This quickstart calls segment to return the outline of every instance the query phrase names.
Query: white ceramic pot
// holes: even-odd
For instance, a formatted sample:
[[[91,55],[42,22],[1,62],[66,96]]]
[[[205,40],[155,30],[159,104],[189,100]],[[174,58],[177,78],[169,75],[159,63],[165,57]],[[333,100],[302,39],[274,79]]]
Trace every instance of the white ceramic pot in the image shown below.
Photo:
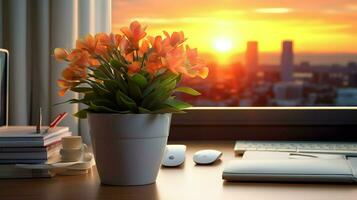
[[[166,146],[169,133],[171,118],[171,114],[119,114],[97,113],[89,113],[88,117],[89,121],[90,132],[95,158],[100,179],[102,184],[117,185],[141,185],[155,183]]]

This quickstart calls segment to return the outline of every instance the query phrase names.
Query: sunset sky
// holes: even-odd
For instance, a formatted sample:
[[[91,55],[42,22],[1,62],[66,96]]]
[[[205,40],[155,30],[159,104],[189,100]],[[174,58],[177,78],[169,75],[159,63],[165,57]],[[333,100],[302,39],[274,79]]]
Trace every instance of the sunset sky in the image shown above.
[[[259,41],[259,50],[265,52],[280,52],[282,40],[287,39],[294,40],[295,52],[306,53],[357,53],[357,0],[351,0],[227,0],[179,0],[175,1],[165,0],[113,0],[113,31],[118,32],[120,27],[127,25],[134,19],[148,26],[148,34],[161,34],[162,30],[171,31],[184,31],[190,46],[197,47],[200,51],[221,54],[232,54],[243,52],[246,47],[246,41],[255,40]]]

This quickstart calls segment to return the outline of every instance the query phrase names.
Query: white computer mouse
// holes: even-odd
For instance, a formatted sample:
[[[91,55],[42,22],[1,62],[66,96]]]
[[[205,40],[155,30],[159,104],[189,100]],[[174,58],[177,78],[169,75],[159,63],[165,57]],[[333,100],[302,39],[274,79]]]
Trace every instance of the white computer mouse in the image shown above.
[[[186,147],[185,145],[167,145],[166,148],[162,163],[163,166],[170,167],[174,167],[179,166],[185,161],[185,157]]]
[[[197,164],[204,165],[212,164],[213,163],[217,160],[222,156],[222,152],[215,150],[200,150],[195,153],[193,157],[193,161]]]

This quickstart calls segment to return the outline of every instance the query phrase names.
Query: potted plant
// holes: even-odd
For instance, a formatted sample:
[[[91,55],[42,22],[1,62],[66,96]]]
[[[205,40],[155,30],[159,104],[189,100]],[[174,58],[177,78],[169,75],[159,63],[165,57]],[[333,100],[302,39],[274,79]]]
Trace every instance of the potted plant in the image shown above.
[[[78,39],[75,48],[69,51],[58,47],[54,51],[55,58],[60,61],[66,61],[69,65],[62,71],[62,78],[57,82],[61,89],[59,95],[63,96],[67,90],[83,94],[81,99],[69,99],[67,103],[81,103],[88,106],[73,115],[82,119],[88,116],[93,149],[100,178],[103,184],[118,185],[141,185],[155,182],[165,148],[169,132],[171,117],[171,113],[178,113],[191,105],[175,98],[175,93],[182,92],[191,95],[199,95],[200,93],[190,87],[178,87],[182,76],[206,78],[208,69],[197,55],[197,50],[184,45],[185,40],[183,32],[174,32],[170,34],[164,31],[164,36],[147,36],[145,29],[139,22],[135,21],[128,27],[121,28],[122,34],[113,34],[99,33],[94,36],[89,35],[82,39]]]

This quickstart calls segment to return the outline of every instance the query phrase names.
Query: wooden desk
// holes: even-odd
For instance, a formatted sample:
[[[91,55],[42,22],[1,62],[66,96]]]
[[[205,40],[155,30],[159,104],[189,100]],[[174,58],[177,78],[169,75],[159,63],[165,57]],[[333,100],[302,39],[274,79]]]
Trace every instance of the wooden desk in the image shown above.
[[[101,186],[95,168],[91,174],[76,176],[60,176],[50,179],[7,180],[0,180],[0,200],[34,199],[38,200],[49,199],[121,199],[133,199],[148,200],[152,199],[169,200],[183,199],[188,200],[195,199],[221,199],[228,200],[233,199],[246,200],[262,199],[267,200],[271,199],[304,200],[322,200],[357,199],[357,185],[329,184],[289,184],[257,183],[236,183],[224,182],[221,177],[224,163],[234,158],[233,149],[233,141],[224,142],[220,141],[193,141],[191,142],[181,142],[187,145],[186,163],[180,168],[161,168],[157,182],[158,183],[145,186],[127,187]],[[196,150],[211,148],[217,149],[223,152],[222,161],[210,166],[195,166],[192,160],[192,155]]]

